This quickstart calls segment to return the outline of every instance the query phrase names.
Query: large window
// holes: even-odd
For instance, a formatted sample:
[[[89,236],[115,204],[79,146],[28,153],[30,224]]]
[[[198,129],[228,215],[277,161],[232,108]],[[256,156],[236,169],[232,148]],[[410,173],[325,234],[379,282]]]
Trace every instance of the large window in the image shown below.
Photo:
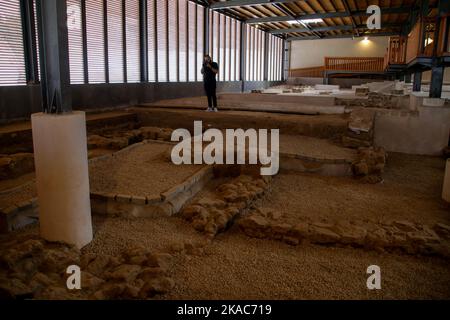
[[[268,81],[278,81],[282,80],[282,67],[283,51],[282,53],[283,45],[283,40],[279,38],[269,34],[269,45],[268,60],[269,58],[268,65]]]
[[[86,23],[87,45],[88,66],[89,76],[89,83],[103,83],[106,81],[105,70],[105,42],[104,17],[104,12],[103,1],[93,0],[86,0]],[[69,52],[69,57],[73,55]]]
[[[83,46],[83,42],[81,4],[81,0],[68,0],[67,3],[68,35],[69,49],[69,53],[70,77],[71,83],[76,84],[84,83],[84,69]]]
[[[197,42],[197,31],[198,33],[197,24],[197,15],[198,17],[197,7],[194,3],[189,1],[188,4],[188,61],[188,81],[196,81],[197,71],[197,62],[196,64],[197,56],[197,48],[196,50]],[[203,41],[203,39],[200,40]]]
[[[157,34],[157,30],[156,26],[157,20],[156,12],[157,12],[156,4],[156,0],[148,0],[147,7],[147,22],[148,26],[147,30],[148,36],[148,78],[149,82],[153,82],[157,81],[157,72],[156,67],[157,63],[156,62],[158,57],[156,44],[157,40],[156,36]]]
[[[204,47],[204,22],[205,24],[204,18],[205,20],[204,13],[204,8],[201,6],[197,6],[197,38],[196,45],[197,57],[196,61],[195,68],[197,71],[197,76],[196,80],[198,81],[202,81],[203,80],[201,72],[201,67],[202,65],[205,52]]]
[[[127,82],[131,83],[136,82],[140,82],[141,78],[140,69],[140,40],[139,17],[139,0],[125,0],[125,14],[126,34],[125,32],[126,40],[126,60]]]
[[[157,81],[162,82],[168,81],[168,21],[168,0],[153,0],[156,4],[156,35],[157,57],[157,64],[158,76]]]
[[[274,81],[282,79],[283,40],[267,34],[256,27],[247,25],[242,31],[243,23],[221,13],[207,9],[194,1],[185,0],[67,0],[67,17],[70,76],[72,84],[141,82],[141,54],[148,54],[148,72],[147,77],[149,82],[169,82],[203,81],[201,70],[204,54],[210,54],[219,67],[218,81],[261,81],[266,79]],[[0,0],[0,85],[26,84],[27,79],[34,79],[34,74],[28,74],[36,71],[33,64],[28,65],[28,58],[34,59],[35,48],[24,40],[23,25],[28,19],[21,11],[21,0]],[[208,12],[209,34],[205,39],[205,12]],[[147,52],[141,52],[141,40],[147,40]],[[246,68],[241,72],[241,53],[245,56]],[[147,34],[141,35],[141,22],[146,22]],[[245,52],[241,52],[241,36],[245,34]],[[146,15],[142,15],[139,10],[147,5]],[[205,44],[208,44],[208,52],[205,52]],[[140,21],[146,16],[148,21]],[[34,18],[37,19],[35,8]]]
[[[203,39],[204,31],[204,7],[187,0],[148,0],[148,60],[149,58],[148,69],[149,81],[169,82],[202,81],[202,76],[200,72],[204,51]]]
[[[212,56],[213,60],[219,64],[219,70],[218,81],[234,81],[239,80],[240,52],[240,43],[241,23],[234,19],[217,12],[211,12],[210,15],[211,18],[210,23],[212,27],[209,40],[210,46],[210,53]]]
[[[246,52],[246,81],[263,81],[264,79],[265,52],[265,33],[257,28],[247,25],[246,28],[246,34],[247,38],[246,45],[247,45]]]
[[[169,31],[168,35],[169,43],[169,62],[168,66],[169,74],[169,81],[174,82],[178,82],[178,24],[179,20],[178,11],[178,0],[168,0]]]
[[[21,16],[19,0],[0,0],[0,85],[26,85],[26,78],[23,41]]]
[[[123,20],[123,9],[121,0],[107,0],[107,24],[108,56],[109,78],[109,83],[120,83],[124,82],[124,55]]]
[[[178,13],[179,29],[178,27],[179,33],[179,53],[179,81],[183,82],[187,81],[188,75],[187,76],[188,68],[188,45],[187,41],[188,33],[188,25],[189,20],[188,9],[188,5],[187,0],[177,0],[179,5],[178,9],[179,15]]]

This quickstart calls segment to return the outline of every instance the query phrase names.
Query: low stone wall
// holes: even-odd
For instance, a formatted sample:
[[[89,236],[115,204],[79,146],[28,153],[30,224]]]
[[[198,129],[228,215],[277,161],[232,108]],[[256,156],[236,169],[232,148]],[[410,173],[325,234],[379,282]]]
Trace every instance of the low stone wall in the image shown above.
[[[350,118],[348,125],[348,129],[342,139],[343,145],[350,148],[369,147],[373,145],[374,132],[375,118],[375,111],[370,109],[361,108],[357,108],[351,111]]]
[[[13,179],[18,177],[24,174],[30,173],[34,171],[34,155],[31,153],[16,153],[18,154],[4,155],[0,155],[0,179]]]
[[[283,170],[299,172],[312,173],[327,176],[352,176],[352,162],[344,159],[321,159],[305,157],[300,155],[292,154],[280,153],[280,169]]]
[[[386,94],[374,92],[369,92],[367,97],[340,98],[336,98],[336,105],[342,105],[348,107],[366,107],[375,108],[398,109],[403,109],[408,107],[410,99],[408,95],[404,95]]]
[[[398,110],[378,110],[375,120],[375,132],[374,141],[375,145],[383,147],[389,152],[400,152],[409,154],[428,155],[442,155],[442,151],[447,147],[449,142],[450,122],[450,107],[446,106],[442,107],[431,107],[419,106],[418,111]]]
[[[6,299],[74,300],[79,299],[92,299],[96,300],[115,299],[148,299],[169,292],[175,285],[174,281],[168,276],[167,272],[173,259],[173,255],[166,253],[152,252],[143,248],[133,248],[115,256],[91,254],[83,254],[75,248],[67,245],[56,243],[51,243],[34,236],[26,238],[17,236],[15,240],[2,243],[0,259],[0,298]],[[67,275],[66,271],[69,265],[78,265],[81,269],[81,290],[68,290],[66,284]]]
[[[364,182],[371,183],[378,183],[384,180],[382,177],[387,161],[387,154],[383,148],[377,147],[371,147],[369,148],[360,148],[358,151],[358,157],[352,165],[353,174]]]
[[[0,233],[5,233],[14,231],[22,228],[26,226],[34,223],[38,221],[38,205],[37,198],[32,198],[34,199],[27,200],[5,208],[0,208]]]
[[[235,217],[246,209],[258,198],[262,197],[269,187],[270,178],[256,178],[246,175],[242,175],[227,183],[221,185],[217,188],[216,193],[213,197],[206,197],[194,202],[183,209],[181,213],[182,217],[192,224],[197,231],[204,233],[212,238],[217,234],[227,229],[231,224]]]
[[[298,245],[303,242],[321,245],[349,246],[384,251],[398,250],[410,254],[424,254],[436,255],[450,259],[450,226],[442,224],[437,224],[431,227],[406,221],[395,221],[382,224],[378,224],[361,221],[344,221],[328,222],[300,220],[296,225],[283,222],[280,215],[276,212],[256,211],[250,215],[243,218],[238,222],[241,230],[248,236],[257,238],[279,240],[291,245]]]
[[[152,217],[162,215],[170,216],[177,213],[186,202],[190,199],[206,185],[213,178],[213,168],[208,166],[201,169],[180,184],[173,187],[163,192],[159,195],[154,197],[140,197],[131,195],[102,193],[91,193],[91,205],[93,213],[101,214],[125,217]],[[142,144],[146,144],[146,140],[144,142],[133,145],[116,153],[127,152],[131,148],[135,148]],[[97,158],[92,160],[100,160],[106,157],[114,157],[114,154]]]

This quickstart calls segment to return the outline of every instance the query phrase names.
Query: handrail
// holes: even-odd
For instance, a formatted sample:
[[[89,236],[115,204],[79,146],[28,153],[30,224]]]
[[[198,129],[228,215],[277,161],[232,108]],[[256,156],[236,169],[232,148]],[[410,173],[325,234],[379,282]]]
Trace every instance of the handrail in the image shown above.
[[[289,75],[291,78],[306,77],[319,78],[323,78],[324,75],[324,71],[325,67],[323,66],[317,66],[319,67],[299,68],[295,69],[291,69]]]
[[[384,57],[325,57],[325,71],[335,70],[339,71],[362,72],[384,72]]]

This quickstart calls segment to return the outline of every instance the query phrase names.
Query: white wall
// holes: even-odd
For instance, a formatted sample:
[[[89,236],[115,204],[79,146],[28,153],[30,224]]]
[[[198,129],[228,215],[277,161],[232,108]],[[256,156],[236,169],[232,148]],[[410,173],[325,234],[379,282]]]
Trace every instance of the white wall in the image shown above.
[[[431,80],[431,71],[424,71],[422,75],[422,82],[430,82]],[[445,68],[444,71],[444,83],[449,84],[450,82],[450,68]]]
[[[322,66],[324,65],[324,57],[384,57],[388,46],[388,37],[372,37],[366,41],[362,38],[354,39],[338,39],[316,40],[292,41],[291,44],[291,50],[290,65],[291,69],[304,68]]]

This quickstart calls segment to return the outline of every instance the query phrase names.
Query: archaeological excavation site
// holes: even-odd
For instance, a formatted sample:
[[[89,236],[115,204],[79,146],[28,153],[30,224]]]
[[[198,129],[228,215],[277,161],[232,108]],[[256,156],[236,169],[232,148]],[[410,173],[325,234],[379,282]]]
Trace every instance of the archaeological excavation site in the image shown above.
[[[0,0],[0,300],[148,300],[155,301],[251,300],[256,301],[313,300],[450,300],[450,68],[450,4],[443,0],[356,1],[352,0],[277,1],[103,0]]]

